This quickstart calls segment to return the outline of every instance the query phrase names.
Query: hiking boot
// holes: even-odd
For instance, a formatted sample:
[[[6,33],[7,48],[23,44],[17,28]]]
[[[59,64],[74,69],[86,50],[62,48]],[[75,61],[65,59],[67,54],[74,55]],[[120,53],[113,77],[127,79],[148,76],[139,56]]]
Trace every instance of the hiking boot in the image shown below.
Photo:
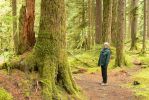
[[[101,86],[107,86],[109,84],[107,83],[101,83]]]

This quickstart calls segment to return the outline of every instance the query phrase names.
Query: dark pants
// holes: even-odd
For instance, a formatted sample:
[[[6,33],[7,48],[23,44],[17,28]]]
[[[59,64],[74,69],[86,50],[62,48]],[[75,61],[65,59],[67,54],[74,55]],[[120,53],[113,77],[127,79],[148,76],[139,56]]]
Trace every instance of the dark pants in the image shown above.
[[[103,79],[103,83],[107,83],[107,66],[101,66],[102,77]]]

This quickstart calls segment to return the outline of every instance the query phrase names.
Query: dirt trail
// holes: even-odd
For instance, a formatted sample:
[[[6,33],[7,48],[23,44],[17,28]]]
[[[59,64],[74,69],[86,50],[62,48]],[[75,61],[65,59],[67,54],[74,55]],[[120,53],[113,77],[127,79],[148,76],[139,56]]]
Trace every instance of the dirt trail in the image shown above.
[[[129,82],[133,83],[133,80],[130,79],[130,77],[132,74],[140,69],[140,66],[137,66],[129,70],[125,70],[123,69],[119,71],[110,71],[108,75],[108,86],[101,86],[99,83],[101,79],[101,75],[100,72],[89,74],[76,74],[75,77],[76,81],[80,86],[83,90],[86,95],[87,97],[88,95],[89,100],[138,100],[137,98],[131,90],[123,87],[121,86]]]

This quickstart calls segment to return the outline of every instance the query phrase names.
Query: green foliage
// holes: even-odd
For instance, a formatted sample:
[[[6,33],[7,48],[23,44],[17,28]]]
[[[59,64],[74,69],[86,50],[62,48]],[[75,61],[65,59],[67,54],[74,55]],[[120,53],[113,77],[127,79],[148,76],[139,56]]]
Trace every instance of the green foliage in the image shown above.
[[[12,95],[8,93],[5,89],[1,88],[0,89],[0,100],[13,100],[13,99]]]
[[[143,66],[149,67],[149,54],[145,54],[147,55],[139,56],[140,61],[142,62]]]
[[[73,50],[69,56],[68,61],[69,59],[69,64],[74,71],[80,68],[84,68],[88,69],[88,72],[93,72],[97,71],[99,67],[97,66],[100,52],[102,47],[100,46],[102,45],[97,45],[99,46],[95,46],[95,48],[91,50],[86,51],[80,50]],[[111,59],[109,64],[109,68],[112,69],[114,68],[115,58],[115,48],[113,47],[111,47]],[[128,58],[130,57],[129,55]]]
[[[68,44],[69,42],[68,47],[71,48],[82,48],[83,46],[83,44],[87,35],[87,17],[86,19],[87,15],[86,17],[87,5],[87,0],[68,0],[67,3],[67,10],[66,8],[68,16],[67,22],[67,26],[68,40]]]
[[[11,25],[12,27],[12,23],[11,19],[12,21],[11,12],[11,7],[7,5],[10,5],[10,2],[5,0],[1,0],[0,7],[0,13],[1,11],[0,16],[0,28],[1,26],[0,31],[0,48],[1,50],[6,48],[12,48],[12,36],[11,35],[12,29]],[[1,53],[3,51],[0,51],[0,52]]]

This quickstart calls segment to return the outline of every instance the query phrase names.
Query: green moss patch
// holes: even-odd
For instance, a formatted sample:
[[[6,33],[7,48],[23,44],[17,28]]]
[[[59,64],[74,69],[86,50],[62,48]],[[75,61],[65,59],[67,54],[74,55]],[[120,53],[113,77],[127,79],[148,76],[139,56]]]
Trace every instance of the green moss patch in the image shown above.
[[[134,83],[128,84],[129,89],[130,88],[133,89],[134,93],[135,91],[136,96],[137,96],[144,100],[144,99],[147,100],[149,99],[149,68],[145,69],[144,69],[139,72],[138,72],[132,76],[132,79],[135,81],[139,82],[141,84],[137,85],[132,84]]]
[[[13,100],[13,99],[12,95],[5,90],[6,89],[0,88],[0,100]]]

